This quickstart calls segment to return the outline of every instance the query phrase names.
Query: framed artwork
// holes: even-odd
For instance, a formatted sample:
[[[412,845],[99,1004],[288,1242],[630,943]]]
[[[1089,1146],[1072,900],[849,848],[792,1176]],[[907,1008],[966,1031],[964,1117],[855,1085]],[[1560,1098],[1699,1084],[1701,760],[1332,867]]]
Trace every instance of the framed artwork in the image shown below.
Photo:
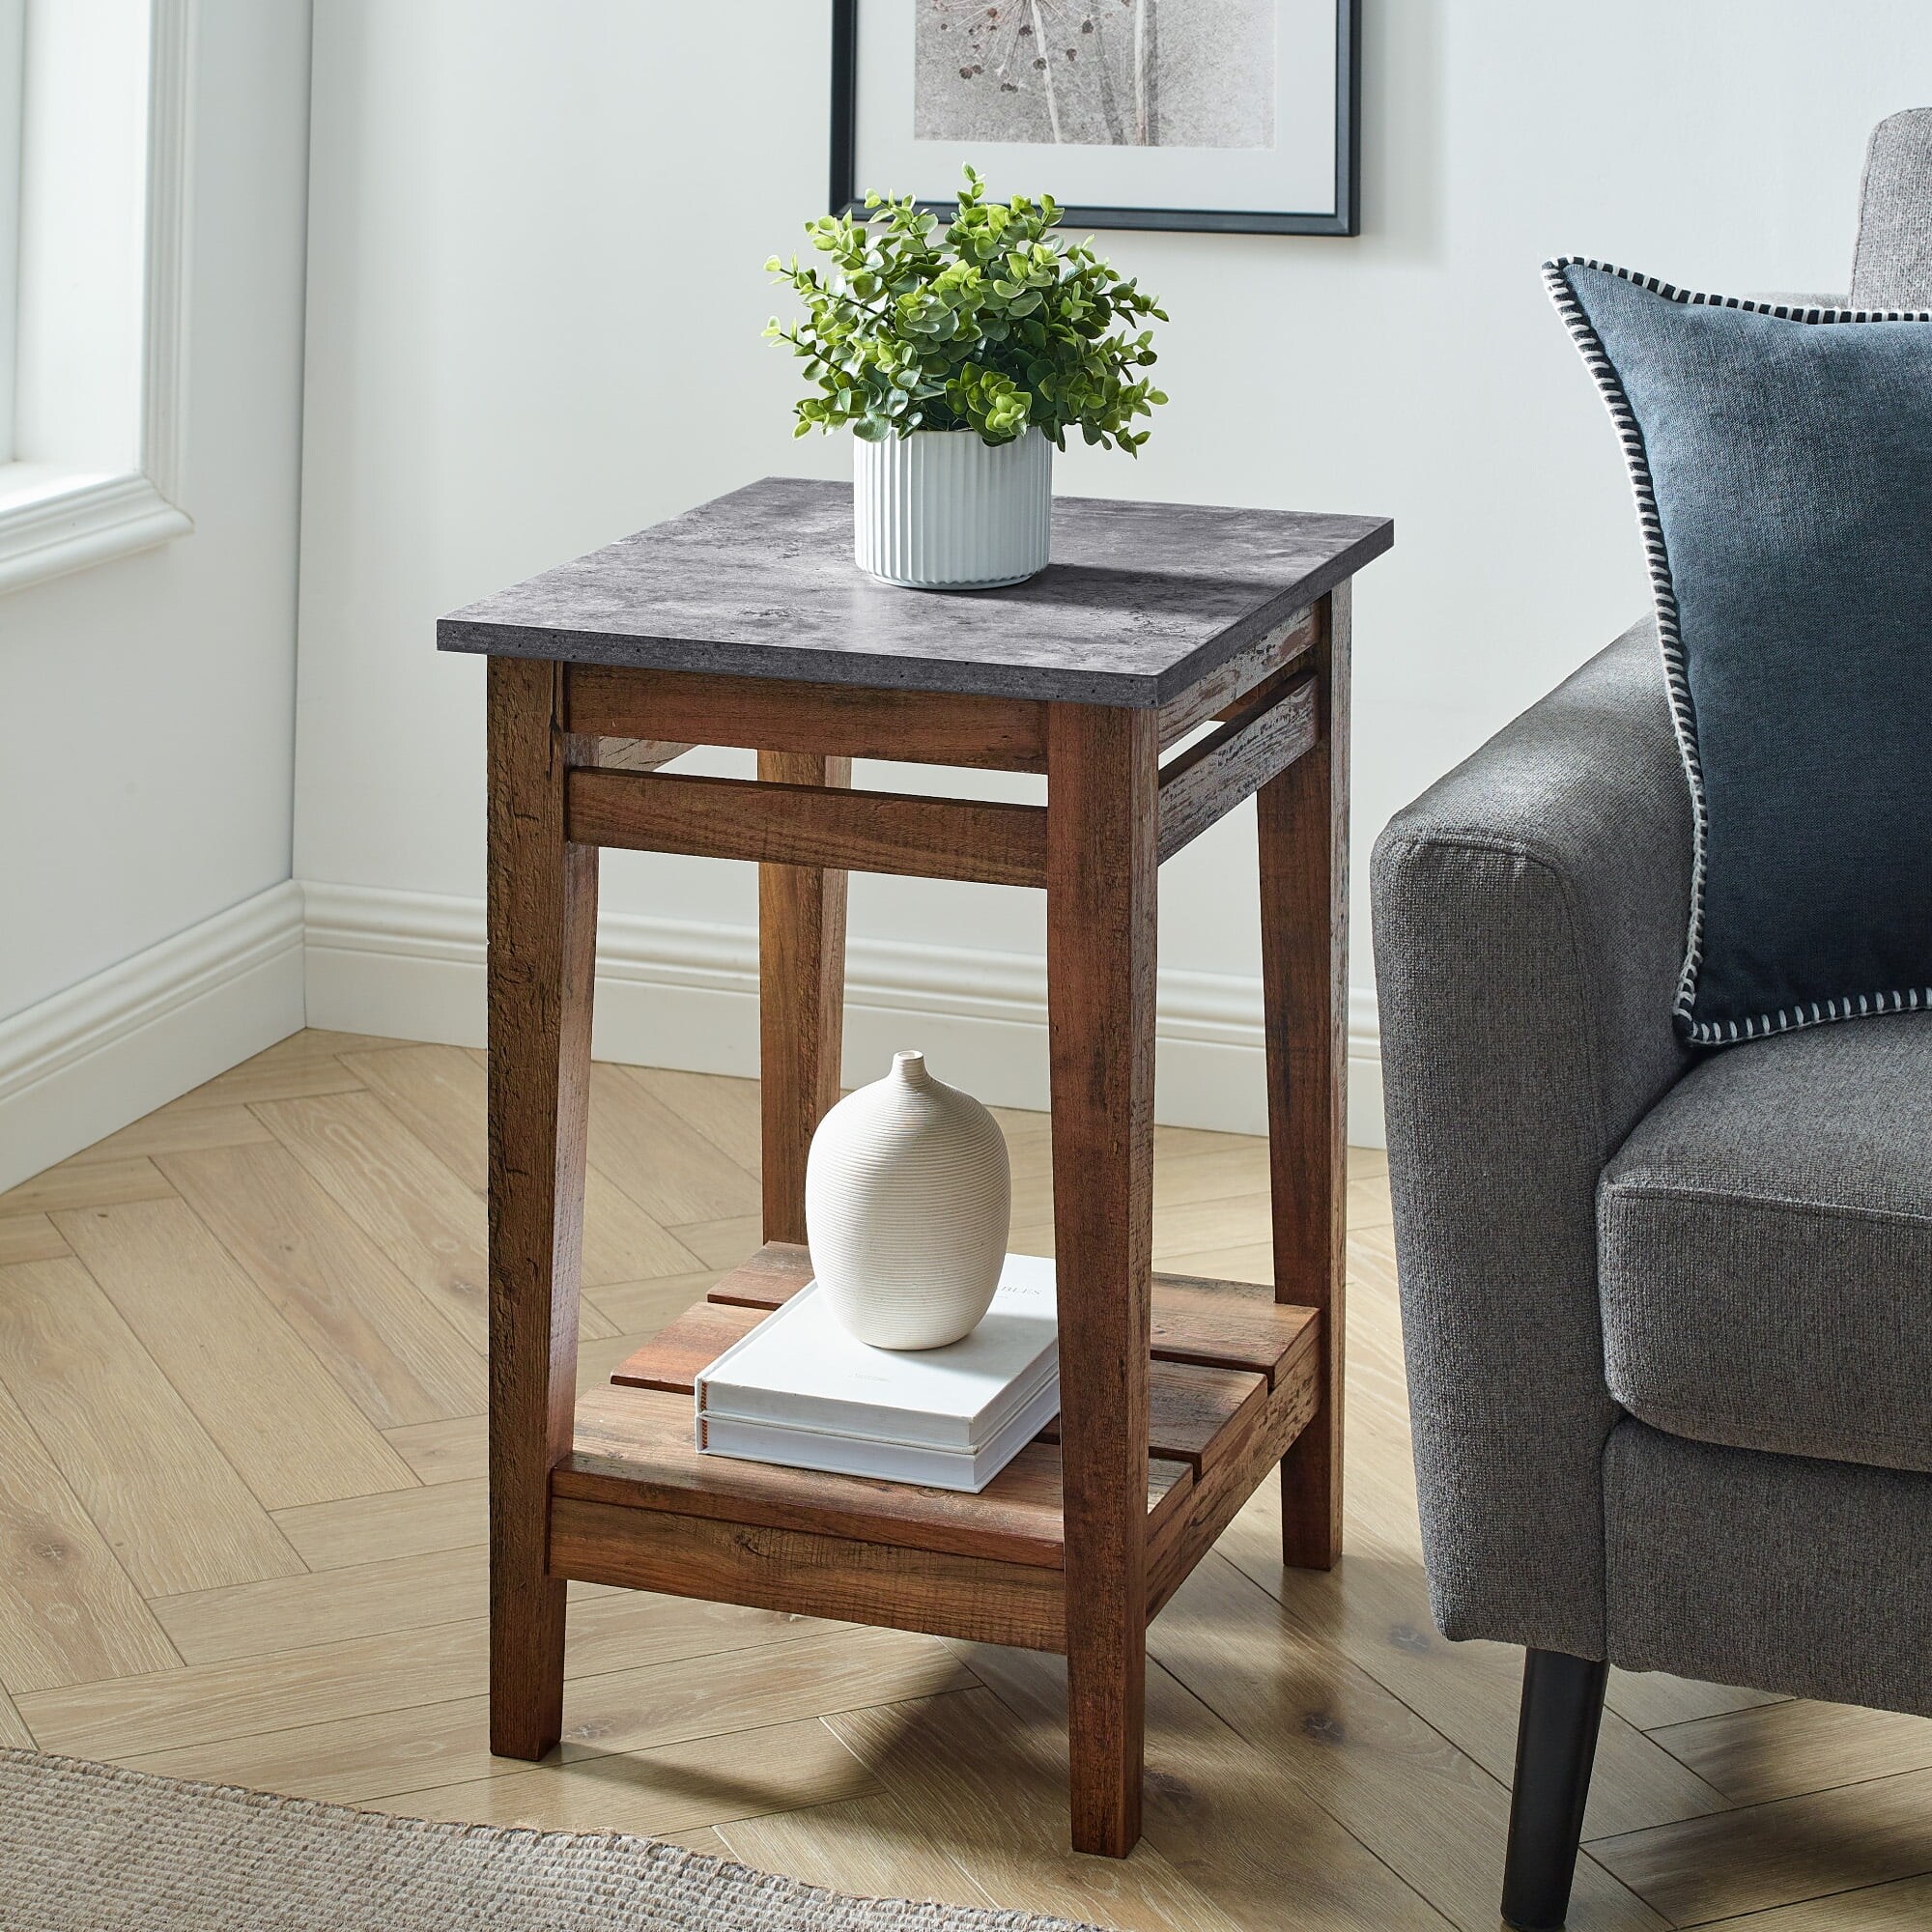
[[[1068,226],[1352,235],[1359,232],[1359,0],[834,0],[831,203],[836,212],[862,208],[865,192],[911,193],[938,208],[952,200],[967,161],[983,174],[994,195],[1049,192],[1064,205]]]

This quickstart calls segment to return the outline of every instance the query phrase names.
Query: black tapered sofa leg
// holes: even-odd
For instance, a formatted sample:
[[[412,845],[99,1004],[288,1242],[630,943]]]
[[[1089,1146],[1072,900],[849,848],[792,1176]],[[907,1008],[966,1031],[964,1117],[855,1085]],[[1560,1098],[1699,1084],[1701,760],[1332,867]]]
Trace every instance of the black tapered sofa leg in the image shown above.
[[[1526,1654],[1502,1903],[1503,1920],[1523,1932],[1543,1932],[1564,1924],[1574,1877],[1607,1680],[1608,1664],[1552,1651],[1530,1649]]]

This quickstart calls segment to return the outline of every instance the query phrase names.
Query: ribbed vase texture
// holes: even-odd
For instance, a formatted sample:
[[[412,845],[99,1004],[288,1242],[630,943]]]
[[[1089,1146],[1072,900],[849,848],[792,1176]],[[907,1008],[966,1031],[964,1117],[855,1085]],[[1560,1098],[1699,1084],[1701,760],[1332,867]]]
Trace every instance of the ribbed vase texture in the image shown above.
[[[983,587],[1020,582],[1044,568],[1049,560],[1053,446],[1036,427],[1009,443],[990,447],[973,431],[922,431],[873,443],[855,438],[855,555],[860,568],[886,582],[907,587],[943,588]]]
[[[960,1340],[978,1324],[992,1301],[1005,1261],[1010,1217],[1009,1163],[1004,1136],[991,1115],[972,1096],[933,1078],[919,1052],[901,1052],[888,1076],[844,1097],[825,1115],[810,1147],[806,1182],[807,1232],[814,1276],[838,1321],[860,1341],[886,1350],[926,1350]]]

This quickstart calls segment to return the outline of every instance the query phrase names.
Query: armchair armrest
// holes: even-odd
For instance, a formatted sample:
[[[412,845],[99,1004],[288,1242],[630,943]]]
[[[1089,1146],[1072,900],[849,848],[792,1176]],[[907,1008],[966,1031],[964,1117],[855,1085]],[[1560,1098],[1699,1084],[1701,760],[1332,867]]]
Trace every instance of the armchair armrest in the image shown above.
[[[1392,1190],[1424,1537],[1436,1617],[1447,1635],[1502,1639],[1596,1658],[1604,1654],[1604,1569],[1600,1463],[1604,1440],[1619,1412],[1605,1388],[1597,1278],[1596,1185],[1605,1159],[1689,1063],[1670,1017],[1688,923],[1691,844],[1690,804],[1669,718],[1654,624],[1646,619],[1586,665],[1390,822],[1372,858],[1374,923]]]

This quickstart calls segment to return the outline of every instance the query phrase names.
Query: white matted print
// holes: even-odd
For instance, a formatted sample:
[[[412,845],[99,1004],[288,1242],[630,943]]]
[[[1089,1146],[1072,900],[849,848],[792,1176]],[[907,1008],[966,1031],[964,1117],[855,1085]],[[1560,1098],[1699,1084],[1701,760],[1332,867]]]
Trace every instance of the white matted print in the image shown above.
[[[833,196],[837,208],[875,191],[944,203],[956,191],[962,166],[971,161],[996,194],[1051,192],[1078,225],[1242,229],[1348,235],[1356,232],[1357,0],[836,0]]]

